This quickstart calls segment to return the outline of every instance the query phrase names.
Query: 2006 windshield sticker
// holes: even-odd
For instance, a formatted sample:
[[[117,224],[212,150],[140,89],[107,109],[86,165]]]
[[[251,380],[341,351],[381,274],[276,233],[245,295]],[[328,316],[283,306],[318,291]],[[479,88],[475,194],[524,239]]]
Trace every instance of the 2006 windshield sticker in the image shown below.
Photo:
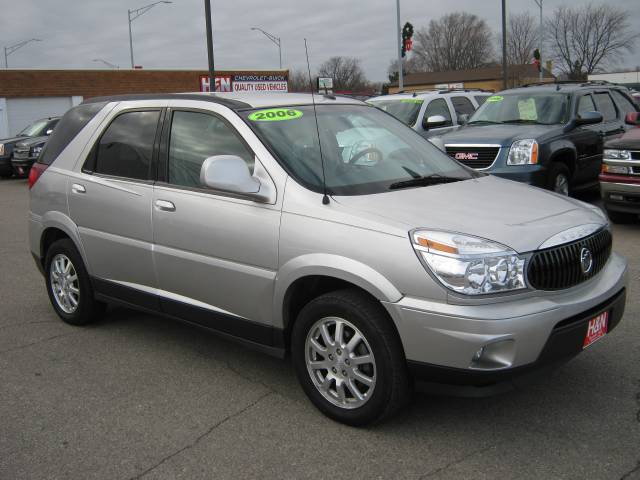
[[[275,108],[262,110],[251,113],[248,118],[250,121],[259,122],[292,120],[297,119],[303,116],[303,112],[299,110],[283,108]]]
[[[503,96],[497,95],[493,95],[495,96],[490,96],[486,101],[491,103],[504,101],[503,100]]]

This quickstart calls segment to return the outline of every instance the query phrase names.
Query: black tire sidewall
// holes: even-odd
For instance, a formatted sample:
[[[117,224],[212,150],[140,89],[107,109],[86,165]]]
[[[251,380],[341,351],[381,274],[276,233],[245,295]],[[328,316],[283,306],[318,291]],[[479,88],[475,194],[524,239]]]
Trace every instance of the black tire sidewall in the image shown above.
[[[94,320],[95,306],[95,302],[93,298],[93,291],[90,279],[80,255],[72,241],[67,239],[55,241],[47,251],[45,259],[45,278],[48,296],[54,309],[60,318],[67,323],[74,325],[84,325]],[[64,312],[59,306],[53,294],[50,276],[51,264],[54,257],[60,253],[68,257],[72,263],[78,277],[80,293],[80,296],[78,308],[71,314]]]
[[[292,332],[292,358],[297,376],[306,394],[318,409],[332,419],[354,426],[359,426],[374,422],[383,416],[392,398],[394,385],[394,376],[401,372],[397,370],[405,368],[404,354],[399,351],[394,338],[388,338],[390,334],[380,327],[382,313],[372,308],[363,310],[357,308],[343,296],[327,294],[312,301],[301,310]],[[372,397],[361,407],[354,409],[344,409],[332,404],[322,396],[314,384],[307,370],[305,354],[305,346],[307,333],[320,318],[335,316],[347,320],[358,328],[366,338],[373,353],[376,364],[376,383]]]

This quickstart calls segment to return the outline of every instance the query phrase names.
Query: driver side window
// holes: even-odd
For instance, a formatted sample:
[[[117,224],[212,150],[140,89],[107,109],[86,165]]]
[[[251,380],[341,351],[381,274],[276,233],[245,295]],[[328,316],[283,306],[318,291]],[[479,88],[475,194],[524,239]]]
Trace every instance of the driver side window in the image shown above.
[[[425,128],[429,117],[436,116],[441,116],[445,118],[446,122],[445,124],[441,125],[441,127],[451,126],[453,124],[451,114],[448,106],[446,102],[443,98],[438,98],[431,101],[426,107],[423,119],[423,124]]]
[[[168,183],[181,186],[196,188],[201,187],[200,178],[200,171],[204,160],[211,156],[220,155],[234,155],[244,159],[253,174],[254,164],[254,155],[230,126],[219,117],[205,113],[186,111],[175,111],[173,114],[169,144],[168,169]]]
[[[581,97],[578,104],[578,110],[576,114],[581,115],[587,112],[597,111],[591,95],[588,94]]]

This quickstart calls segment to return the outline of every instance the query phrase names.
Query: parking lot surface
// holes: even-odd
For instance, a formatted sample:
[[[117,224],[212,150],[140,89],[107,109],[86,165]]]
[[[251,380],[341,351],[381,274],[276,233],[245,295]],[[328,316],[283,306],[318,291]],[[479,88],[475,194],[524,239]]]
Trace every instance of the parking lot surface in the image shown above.
[[[270,358],[176,321],[113,307],[101,322],[79,329],[62,323],[49,305],[43,279],[33,263],[27,244],[28,191],[25,180],[0,181],[0,438],[0,479],[32,479],[317,478],[475,478],[640,479],[640,224],[614,227],[614,248],[630,260],[630,282],[625,318],[612,334],[534,386],[493,398],[469,399],[416,395],[410,409],[383,424],[367,429],[349,428],[327,419],[312,406],[299,387],[289,362]]]

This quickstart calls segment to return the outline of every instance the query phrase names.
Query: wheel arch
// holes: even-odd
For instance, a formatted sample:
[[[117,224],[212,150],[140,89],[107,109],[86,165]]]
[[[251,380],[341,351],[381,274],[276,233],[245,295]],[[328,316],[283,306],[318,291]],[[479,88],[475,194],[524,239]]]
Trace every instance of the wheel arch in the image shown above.
[[[550,157],[548,166],[552,165],[552,164],[557,162],[565,164],[569,170],[570,178],[574,178],[577,166],[577,153],[575,149],[576,148],[569,144],[564,144],[558,146],[553,152]]]
[[[42,218],[42,225],[43,229],[40,238],[39,247],[40,261],[43,266],[48,248],[56,241],[62,238],[69,238],[74,244],[81,256],[85,267],[89,272],[89,265],[81,241],[77,225],[68,217],[60,212],[55,211],[47,212]]]

